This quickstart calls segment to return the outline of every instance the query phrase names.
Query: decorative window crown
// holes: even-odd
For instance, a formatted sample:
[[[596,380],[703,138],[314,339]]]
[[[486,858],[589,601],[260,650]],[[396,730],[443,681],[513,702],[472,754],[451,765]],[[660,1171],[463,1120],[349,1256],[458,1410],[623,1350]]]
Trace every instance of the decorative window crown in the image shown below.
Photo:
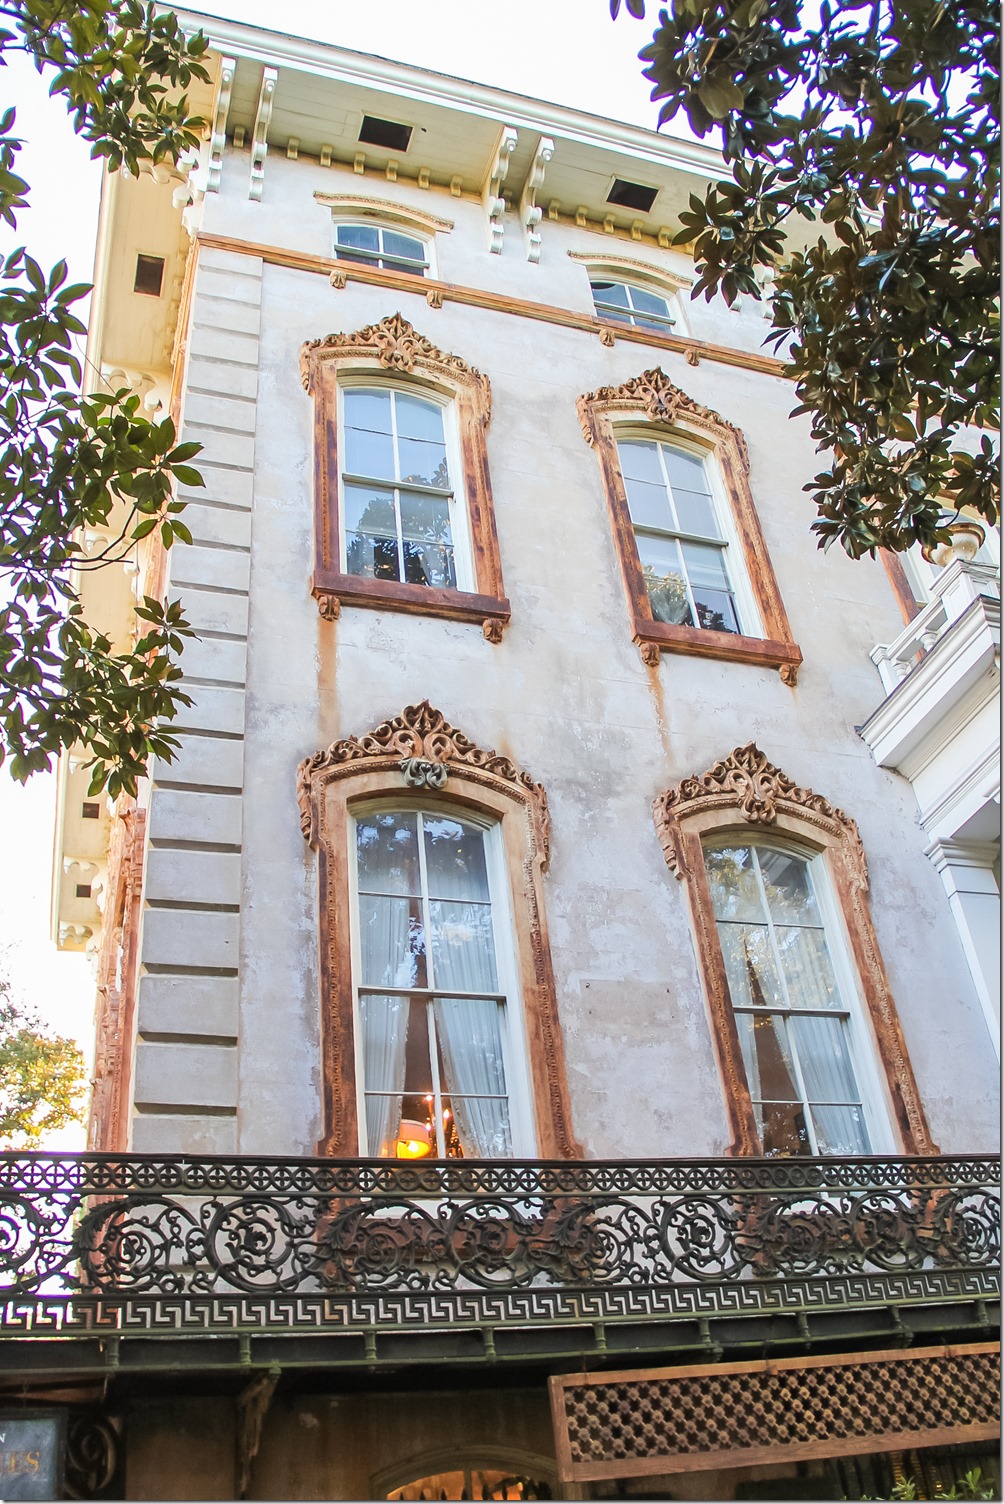
[[[487,377],[456,355],[444,352],[417,331],[403,315],[397,313],[354,333],[334,333],[322,338],[306,342],[301,346],[300,359],[301,380],[308,393],[313,392],[318,363],[334,358],[346,365],[354,359],[375,360],[388,371],[436,377],[446,375],[460,380],[477,394],[480,421],[487,426],[491,412],[490,386]]]
[[[640,414],[649,420],[671,426],[683,423],[705,432],[715,444],[729,439],[735,446],[744,471],[749,472],[748,450],[742,431],[711,409],[700,404],[672,383],[664,371],[657,367],[648,370],[620,385],[603,387],[580,397],[577,402],[577,410],[584,437],[591,446],[596,445],[597,431],[591,415],[599,409],[607,416]]]
[[[682,820],[709,810],[733,808],[747,823],[767,826],[776,825],[779,813],[794,813],[851,841],[856,853],[863,888],[867,888],[867,870],[858,828],[852,819],[821,796],[798,785],[770,761],[754,742],[738,747],[703,774],[686,778],[673,788],[658,796],[653,805],[656,826],[669,867],[679,879],[685,876],[679,827]]]

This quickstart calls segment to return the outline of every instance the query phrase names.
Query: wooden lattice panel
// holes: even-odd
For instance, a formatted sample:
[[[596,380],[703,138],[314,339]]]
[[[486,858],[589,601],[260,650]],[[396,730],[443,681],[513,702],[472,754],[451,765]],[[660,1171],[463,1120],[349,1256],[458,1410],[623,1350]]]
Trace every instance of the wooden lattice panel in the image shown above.
[[[549,1381],[561,1478],[566,1482],[680,1472],[970,1442],[995,1438],[1000,1426],[1000,1366],[998,1344],[974,1344],[960,1347],[711,1365],[553,1378]]]

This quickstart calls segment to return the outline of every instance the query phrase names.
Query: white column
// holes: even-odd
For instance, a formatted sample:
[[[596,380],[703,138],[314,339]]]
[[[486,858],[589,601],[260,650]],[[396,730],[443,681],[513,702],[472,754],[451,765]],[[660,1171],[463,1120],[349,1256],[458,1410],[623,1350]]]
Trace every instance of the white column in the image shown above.
[[[926,850],[943,880],[996,1053],[1000,1055],[1000,999],[1001,990],[1000,935],[1001,912],[1000,893],[993,866],[1000,853],[996,844],[987,842],[956,842],[945,840],[933,843]]]

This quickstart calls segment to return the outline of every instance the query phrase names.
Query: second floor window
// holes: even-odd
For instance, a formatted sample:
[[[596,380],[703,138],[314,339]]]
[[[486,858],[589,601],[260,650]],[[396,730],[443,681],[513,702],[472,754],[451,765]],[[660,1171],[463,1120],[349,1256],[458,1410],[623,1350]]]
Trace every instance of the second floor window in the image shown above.
[[[334,253],[337,259],[359,262],[387,270],[412,273],[424,277],[429,266],[427,251],[422,241],[414,237],[374,224],[336,224],[334,234]]]
[[[346,387],[342,394],[344,420],[342,466],[345,570],[350,575],[435,587],[468,589],[464,559],[457,556],[455,499],[450,476],[443,408],[438,402],[390,387]]]
[[[645,586],[654,619],[672,626],[685,626],[736,634],[744,629],[728,562],[728,544],[722,529],[705,462],[700,456],[665,442],[636,439],[620,439],[618,449],[629,510]],[[757,631],[752,623],[744,630]]]
[[[619,281],[593,279],[590,283],[596,312],[600,318],[667,333],[675,322],[668,297],[643,287]]]
[[[508,927],[493,899],[492,840],[497,831],[437,811],[383,810],[355,817],[358,944],[357,1017],[361,1056],[365,1153],[381,1157],[511,1157],[519,1130],[513,1109],[512,1017],[506,985]]]

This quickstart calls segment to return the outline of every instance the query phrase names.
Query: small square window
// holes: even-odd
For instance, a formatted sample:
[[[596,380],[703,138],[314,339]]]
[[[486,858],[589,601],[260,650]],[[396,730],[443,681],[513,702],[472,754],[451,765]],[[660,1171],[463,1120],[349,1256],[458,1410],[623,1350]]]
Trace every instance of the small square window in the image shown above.
[[[85,801],[81,807],[81,817],[85,819],[93,819],[95,820],[100,818],[100,804],[97,802]]]
[[[134,283],[134,291],[148,296],[157,297],[161,296],[165,263],[164,258],[138,254]]]
[[[91,884],[81,884],[77,883],[75,887],[75,896],[79,899],[89,899],[92,895]]]

